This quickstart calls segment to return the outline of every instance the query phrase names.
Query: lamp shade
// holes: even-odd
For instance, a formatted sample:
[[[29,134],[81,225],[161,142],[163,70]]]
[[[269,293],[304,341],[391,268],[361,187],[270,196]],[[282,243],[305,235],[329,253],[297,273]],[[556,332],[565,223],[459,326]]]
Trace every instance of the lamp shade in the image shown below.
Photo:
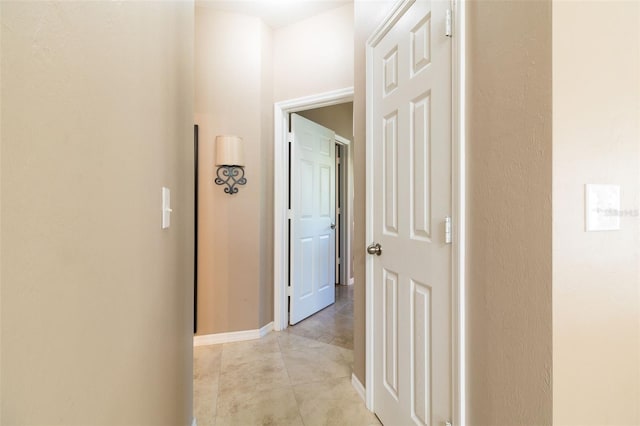
[[[216,157],[215,162],[216,166],[244,166],[244,159],[243,142],[242,138],[235,136],[221,135],[223,136],[216,136]]]

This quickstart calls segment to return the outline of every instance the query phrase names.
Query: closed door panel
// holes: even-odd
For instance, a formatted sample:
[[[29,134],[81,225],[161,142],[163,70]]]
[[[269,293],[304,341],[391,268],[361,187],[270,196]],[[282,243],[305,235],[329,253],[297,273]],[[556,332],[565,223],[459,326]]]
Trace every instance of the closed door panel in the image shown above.
[[[450,2],[415,0],[371,50],[373,100],[370,104],[373,134],[374,207],[370,217],[373,221],[374,241],[382,246],[382,253],[373,260],[374,322],[374,408],[382,423],[390,425],[444,425],[451,417],[451,247],[445,240],[445,218],[450,215],[451,203],[451,51],[450,40],[445,34],[445,21]]]

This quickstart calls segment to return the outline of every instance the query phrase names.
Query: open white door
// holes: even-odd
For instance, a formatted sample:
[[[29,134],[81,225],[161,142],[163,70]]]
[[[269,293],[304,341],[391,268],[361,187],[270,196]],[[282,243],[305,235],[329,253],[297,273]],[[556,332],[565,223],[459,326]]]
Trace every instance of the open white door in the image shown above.
[[[368,248],[373,294],[373,346],[374,410],[385,425],[444,425],[452,419],[452,372],[451,269],[450,220],[452,200],[451,149],[451,41],[447,34],[450,2],[434,0],[404,1],[396,15],[386,23],[385,29],[370,39],[368,52],[369,80],[368,130],[372,143],[373,174],[372,209],[368,218],[372,220],[373,240]]]
[[[291,114],[291,201],[292,210],[291,237],[290,324],[294,324],[335,302],[335,137],[333,131],[295,114]]]

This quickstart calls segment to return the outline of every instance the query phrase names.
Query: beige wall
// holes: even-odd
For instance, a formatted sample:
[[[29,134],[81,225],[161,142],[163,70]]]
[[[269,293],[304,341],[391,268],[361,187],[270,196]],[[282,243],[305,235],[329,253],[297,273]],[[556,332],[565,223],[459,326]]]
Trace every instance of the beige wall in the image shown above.
[[[350,4],[325,12],[274,31],[274,98],[276,102],[353,86],[353,49],[354,19],[353,4]]]
[[[2,2],[0,28],[2,40],[1,226],[2,334],[2,425],[34,425],[190,425],[192,418],[192,333],[193,191],[192,183],[193,63],[193,4],[188,2],[137,3],[119,2]],[[160,229],[161,186],[171,187],[173,212],[171,229]]]
[[[475,425],[548,425],[552,423],[552,344],[551,303],[552,280],[551,191],[552,154],[551,63],[551,1],[473,1],[468,4],[468,127],[467,140],[468,182],[467,324],[468,330],[468,424]]]
[[[629,216],[621,218],[621,231],[585,232],[584,185],[588,183],[620,184],[623,210],[638,210],[640,206],[640,5],[636,2],[553,2],[553,142],[553,258],[554,264],[553,313],[554,357],[553,361],[554,423],[560,425],[640,425],[640,217]]]
[[[2,56],[1,52],[2,48],[2,32],[1,28],[2,22],[2,6],[0,3],[0,179],[2,175],[2,100]],[[2,274],[0,269],[0,400],[2,402],[2,321]],[[2,185],[0,180],[0,268],[2,264],[2,243],[1,245],[2,237]],[[2,422],[2,403],[0,402],[0,425]]]
[[[273,38],[271,28],[263,23],[261,27],[262,37],[262,57],[261,116],[261,157],[263,166],[261,178],[261,244],[260,254],[261,258],[260,309],[259,324],[262,326],[274,320],[273,312],[274,308],[274,286],[273,282],[274,268],[274,218],[273,214],[274,206],[274,188],[273,184],[274,154],[273,134],[274,130],[273,104],[274,92],[273,83],[274,79],[273,68]]]
[[[270,235],[273,222],[271,209],[272,187],[272,135],[271,58],[269,54],[271,33],[258,18],[215,10],[208,7],[196,7],[195,42],[195,119],[200,128],[199,191],[198,314],[198,335],[256,329],[272,321],[273,316],[272,253]],[[239,193],[232,195],[224,193],[222,187],[214,184],[214,138],[222,134],[234,134],[244,138],[247,185],[239,187]]]
[[[366,214],[365,210],[366,140],[365,130],[366,126],[366,55],[365,46],[366,40],[387,15],[395,3],[395,0],[368,1],[357,0],[354,4],[355,25],[354,40],[354,145],[353,149],[354,163],[354,230],[355,236],[353,244],[354,270],[354,373],[365,386],[365,358],[365,280]]]
[[[353,141],[353,101],[341,104],[298,112],[298,114],[325,127],[329,128],[336,132],[336,134]]]

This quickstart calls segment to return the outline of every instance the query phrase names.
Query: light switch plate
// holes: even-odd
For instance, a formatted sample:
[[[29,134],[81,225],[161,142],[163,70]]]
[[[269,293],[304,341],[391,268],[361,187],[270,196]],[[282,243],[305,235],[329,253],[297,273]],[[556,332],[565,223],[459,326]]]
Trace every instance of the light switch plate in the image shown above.
[[[585,184],[586,232],[597,231],[608,231],[620,229],[620,208],[621,204],[620,185],[592,184]]]
[[[170,227],[170,216],[172,211],[171,207],[170,198],[170,192],[169,188],[162,187],[162,229],[166,229]]]

